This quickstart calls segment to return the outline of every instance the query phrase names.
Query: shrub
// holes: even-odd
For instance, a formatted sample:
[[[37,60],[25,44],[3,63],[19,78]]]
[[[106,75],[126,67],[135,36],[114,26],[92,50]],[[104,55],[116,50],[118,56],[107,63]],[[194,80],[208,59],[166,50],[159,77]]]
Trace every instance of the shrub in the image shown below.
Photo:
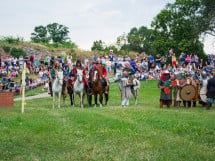
[[[15,57],[18,58],[20,58],[18,57],[22,55],[24,58],[26,56],[26,52],[22,49],[18,48],[13,48],[12,47],[11,52],[10,54]]]
[[[11,48],[8,46],[4,46],[2,47],[4,51],[4,52],[9,53]]]
[[[20,44],[18,43],[23,42],[23,38],[19,37],[15,38],[11,36],[7,36],[9,37],[5,37],[1,38],[1,40],[9,44]]]

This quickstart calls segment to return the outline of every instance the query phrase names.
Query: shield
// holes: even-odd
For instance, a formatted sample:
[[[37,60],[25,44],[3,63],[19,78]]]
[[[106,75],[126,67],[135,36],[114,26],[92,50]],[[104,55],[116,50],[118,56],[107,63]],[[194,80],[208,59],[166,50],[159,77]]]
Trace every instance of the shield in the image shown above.
[[[195,96],[196,90],[194,86],[192,85],[186,84],[188,85],[183,86],[180,91],[180,96],[182,100],[187,101],[191,101]]]
[[[206,94],[207,92],[207,88],[206,87],[202,87],[200,90],[200,97],[203,102],[207,103],[207,98]]]

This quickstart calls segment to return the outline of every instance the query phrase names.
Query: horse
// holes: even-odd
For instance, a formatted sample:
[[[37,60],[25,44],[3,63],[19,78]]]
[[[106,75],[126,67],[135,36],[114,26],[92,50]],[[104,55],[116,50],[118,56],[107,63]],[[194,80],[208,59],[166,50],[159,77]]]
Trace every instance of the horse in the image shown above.
[[[100,107],[102,107],[103,97],[103,93],[105,96],[105,105],[107,105],[108,99],[108,93],[105,93],[105,90],[102,84],[102,73],[100,68],[98,67],[92,71],[90,78],[92,82],[92,88],[94,97],[95,107],[99,104],[97,104],[97,98],[99,94],[99,99]],[[88,97],[89,105],[91,105],[91,101],[92,97],[90,95],[89,99]],[[109,91],[109,87],[108,86],[107,92]]]
[[[60,72],[56,71],[55,74],[56,72],[56,77],[53,83],[52,89],[53,95],[53,109],[55,106],[55,97],[57,94],[58,98],[58,108],[60,108],[60,100],[62,91],[63,81],[63,73],[61,70]]]
[[[77,69],[77,78],[74,84],[73,91],[73,108],[75,104],[75,95],[78,94],[80,98],[80,107],[83,108],[84,91],[83,75],[83,70],[79,69]]]
[[[139,92],[140,86],[141,88],[141,84],[139,80],[139,78],[138,80],[135,76],[132,81],[131,91],[133,96],[134,96],[135,101],[135,105],[137,105],[138,98]]]
[[[67,91],[70,97],[70,101],[72,106],[73,106],[74,99],[74,95],[73,91],[74,81],[73,80],[69,78],[67,82]]]

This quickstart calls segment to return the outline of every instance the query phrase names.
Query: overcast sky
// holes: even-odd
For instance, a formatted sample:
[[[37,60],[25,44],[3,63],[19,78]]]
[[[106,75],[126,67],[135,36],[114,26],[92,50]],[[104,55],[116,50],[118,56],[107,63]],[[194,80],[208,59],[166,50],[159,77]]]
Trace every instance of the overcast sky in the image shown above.
[[[151,22],[161,9],[163,9],[168,2],[172,3],[175,0],[7,0],[1,1],[0,20],[1,20],[0,27],[0,36],[18,36],[22,37],[26,40],[30,40],[30,35],[33,31],[35,26],[45,25],[55,22],[66,26],[69,28],[71,40],[77,44],[82,49],[90,49],[94,40],[101,40],[107,44],[110,44],[116,42],[116,38],[124,33],[128,33],[132,27],[136,27],[145,26],[150,27]],[[214,38],[207,38],[205,44],[205,51],[208,53],[215,53],[215,42]]]

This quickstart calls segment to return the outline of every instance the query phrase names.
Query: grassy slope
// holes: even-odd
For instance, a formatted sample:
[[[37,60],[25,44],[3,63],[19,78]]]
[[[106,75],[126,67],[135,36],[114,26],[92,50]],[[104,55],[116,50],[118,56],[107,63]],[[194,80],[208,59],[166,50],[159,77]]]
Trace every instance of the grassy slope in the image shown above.
[[[14,109],[0,109],[0,160],[124,160],[206,160],[214,160],[215,142],[215,131],[214,120],[215,112],[214,108],[210,110],[205,110],[200,107],[193,109],[165,109],[160,110],[158,107],[159,91],[156,87],[156,81],[152,82],[143,82],[138,106],[134,107],[132,98],[131,107],[123,108],[120,105],[120,96],[117,84],[111,84],[109,107],[99,108],[87,108],[81,109],[77,107],[73,108],[69,106],[69,99],[67,99],[66,106],[60,109],[52,109],[52,98],[31,100],[27,101],[25,114],[21,115],[21,102],[16,102]]]

